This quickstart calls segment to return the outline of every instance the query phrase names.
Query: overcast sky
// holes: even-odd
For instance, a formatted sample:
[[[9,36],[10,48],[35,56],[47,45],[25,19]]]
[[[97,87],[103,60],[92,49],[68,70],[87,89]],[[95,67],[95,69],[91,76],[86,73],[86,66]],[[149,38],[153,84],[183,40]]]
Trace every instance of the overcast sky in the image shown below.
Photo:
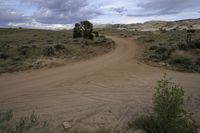
[[[35,28],[57,28],[68,27],[73,24],[82,20],[89,20],[96,24],[119,23],[132,23],[143,22],[151,20],[175,20],[196,18],[200,18],[200,0],[0,0],[0,27],[6,27],[17,26]]]

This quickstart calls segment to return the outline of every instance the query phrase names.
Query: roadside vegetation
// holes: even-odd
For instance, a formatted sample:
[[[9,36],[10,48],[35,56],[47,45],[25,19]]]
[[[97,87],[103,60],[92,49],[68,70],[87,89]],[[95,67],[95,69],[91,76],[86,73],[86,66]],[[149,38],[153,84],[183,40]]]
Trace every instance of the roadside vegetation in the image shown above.
[[[167,31],[149,32],[139,37],[139,40],[144,42],[143,43],[145,44],[144,59],[147,61],[153,62],[158,64],[162,66],[168,67],[168,68],[177,70],[181,71],[200,72],[200,62],[199,64],[200,58],[200,39],[199,34],[200,36],[200,31],[198,30],[194,32],[196,33],[189,33],[185,30],[179,31],[173,30],[171,31]],[[191,34],[191,40],[188,41],[188,34]]]
[[[29,116],[21,117],[18,119],[17,120],[14,118],[13,111],[9,110],[11,111],[1,111],[0,114],[0,132],[3,133],[33,133],[37,131],[37,133],[45,133],[49,132],[49,123],[47,121],[43,121],[39,119],[39,115],[38,117],[34,112]]]
[[[200,72],[200,30],[196,30],[192,32],[189,31],[191,30],[179,30],[173,29],[168,31],[166,30],[161,29],[158,31],[128,31],[127,29],[123,30],[118,30],[113,28],[109,28],[107,29],[98,29],[99,33],[105,33],[103,34],[118,36],[124,38],[131,38],[135,39],[144,44],[144,50],[143,57],[142,61],[151,65],[165,67],[169,69],[181,71],[196,72]],[[191,36],[191,41],[190,39]]]
[[[64,64],[68,61],[78,59],[83,59],[92,57],[96,55],[102,54],[108,52],[112,49],[113,41],[103,36],[94,37],[93,40],[80,38],[73,38],[73,32],[65,30],[55,31],[44,30],[22,29],[5,29],[1,28],[0,31],[0,73],[10,72],[21,71],[29,69],[36,69],[44,67],[50,67]]]
[[[135,126],[136,128],[143,129],[148,133],[195,133],[197,132],[195,128],[195,123],[191,118],[190,112],[186,109],[184,99],[184,92],[181,86],[178,85],[172,82],[164,77],[164,78],[157,82],[157,84],[155,88],[155,93],[153,97],[153,112],[144,116],[142,116],[132,123],[132,126]]]

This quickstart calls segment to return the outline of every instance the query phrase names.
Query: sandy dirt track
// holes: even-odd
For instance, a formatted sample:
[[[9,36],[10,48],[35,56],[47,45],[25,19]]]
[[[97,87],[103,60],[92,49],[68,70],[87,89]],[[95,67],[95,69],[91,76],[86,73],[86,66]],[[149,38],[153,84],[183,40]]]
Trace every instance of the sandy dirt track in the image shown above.
[[[73,129],[79,128],[89,129],[96,128],[99,126],[104,126],[114,128],[117,130],[127,130],[125,128],[128,121],[132,120],[138,116],[143,112],[147,111],[150,106],[153,92],[153,87],[158,79],[160,79],[166,71],[168,76],[184,87],[187,96],[191,96],[191,99],[189,107],[193,111],[195,119],[200,123],[200,74],[175,72],[156,67],[152,67],[136,61],[139,55],[139,46],[131,39],[124,39],[115,37],[111,37],[116,43],[116,48],[111,52],[85,61],[81,61],[64,66],[43,70],[37,70],[30,72],[6,74],[0,76],[0,109],[13,109],[15,113],[20,115],[27,114],[34,110],[44,118],[53,119],[56,124],[60,124],[64,121],[70,121],[73,126]]]

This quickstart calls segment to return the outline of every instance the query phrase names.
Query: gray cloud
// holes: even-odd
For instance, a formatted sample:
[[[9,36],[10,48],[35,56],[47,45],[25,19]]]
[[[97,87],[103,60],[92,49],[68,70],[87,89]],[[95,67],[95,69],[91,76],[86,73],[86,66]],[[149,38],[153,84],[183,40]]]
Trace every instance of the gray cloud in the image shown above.
[[[118,8],[112,8],[112,10],[120,14],[122,14],[128,11],[127,10],[125,7],[120,7]]]
[[[23,15],[18,13],[11,9],[5,8],[1,6],[0,7],[0,24],[1,26],[5,26],[9,24],[10,23],[19,23],[28,22],[29,20],[29,18],[24,16]]]
[[[27,26],[32,25],[36,26],[40,25],[45,26],[51,26],[55,25],[58,26],[68,24],[72,24],[79,21],[84,20],[92,20],[98,22],[100,21],[104,23],[108,23],[114,20],[123,22],[128,22],[136,16],[138,20],[140,19],[143,21],[148,19],[148,17],[157,16],[165,19],[166,20],[171,16],[174,18],[180,19],[178,17],[183,13],[189,14],[196,13],[200,13],[199,9],[200,5],[200,0],[151,0],[135,1],[139,3],[138,4],[130,0],[125,0],[121,2],[113,0],[101,0],[97,1],[89,0],[10,0],[4,1],[0,0],[0,26],[14,25],[18,25],[22,24]],[[31,15],[28,17],[20,13],[22,13],[26,11],[28,6],[34,7],[30,12],[24,13]],[[190,18],[199,16],[195,14],[190,16],[182,15],[181,19],[186,18]],[[119,14],[125,16],[129,16],[128,20],[121,20]],[[167,14],[169,16],[163,16]],[[16,5],[12,4],[15,3]]]
[[[200,1],[198,0],[152,0],[150,1],[145,3],[141,3],[136,6],[141,9],[137,10],[138,13],[130,13],[126,15],[129,16],[142,17],[151,16],[155,16],[168,15],[177,14],[183,12],[185,12],[193,10],[193,11],[198,9],[200,4]]]
[[[49,1],[41,0],[28,0],[33,4],[35,4],[38,8],[39,11],[34,14],[34,16],[33,16],[36,21],[47,24],[68,24],[76,22],[81,20],[94,18],[94,17],[102,14],[102,12],[94,8],[88,6],[88,2],[85,0],[86,1],[80,0],[47,0]],[[27,0],[26,1],[27,3]]]

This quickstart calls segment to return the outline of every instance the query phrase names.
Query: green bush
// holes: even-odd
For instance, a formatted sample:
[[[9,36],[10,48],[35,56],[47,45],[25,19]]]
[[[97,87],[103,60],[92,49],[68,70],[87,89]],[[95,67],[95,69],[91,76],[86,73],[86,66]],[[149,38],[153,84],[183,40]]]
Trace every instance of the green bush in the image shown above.
[[[20,47],[16,50],[20,53],[19,54],[24,56],[27,55],[28,51],[29,52],[30,47],[28,46],[22,46]]]
[[[195,49],[196,48],[200,49],[200,39],[199,39],[192,41],[188,43],[180,42],[177,44],[178,48],[182,50],[185,50],[190,48],[191,49]]]
[[[2,59],[6,60],[9,56],[9,55],[3,52],[0,52],[0,59]]]
[[[164,43],[160,43],[157,45],[152,45],[149,47],[148,58],[149,59],[153,61],[157,61],[155,62],[168,59],[171,54],[176,48],[175,49],[172,45],[162,44]]]
[[[58,44],[54,45],[55,50],[58,51],[66,49],[65,48],[65,46],[61,44]]]
[[[180,41],[177,45],[179,49],[184,50],[188,49],[188,44],[181,42]]]
[[[54,47],[50,46],[47,46],[43,48],[42,51],[44,56],[51,56],[55,55],[55,51]]]
[[[194,123],[189,117],[188,113],[184,107],[184,92],[182,88],[178,85],[174,84],[176,83],[171,82],[165,78],[157,82],[157,86],[155,88],[156,91],[153,97],[153,113],[149,116],[141,117],[134,123],[137,128],[142,128],[148,132],[149,133],[194,133],[195,129]]]
[[[16,120],[13,119],[13,113],[10,109],[10,111],[0,112],[0,132],[3,133],[28,133],[29,131],[32,132],[33,130],[38,131],[47,132],[48,130],[48,123],[45,121],[41,123],[41,121],[39,121],[39,117],[33,112],[29,117],[20,117],[20,119],[16,121]]]
[[[169,55],[169,54],[165,52],[165,53],[160,54],[156,53],[154,53],[148,54],[148,57],[147,58],[152,61],[157,62],[168,59]]]
[[[147,38],[146,39],[145,37],[144,42],[151,43],[155,42],[155,40],[151,37]]]
[[[158,49],[159,46],[157,45],[151,45],[149,48],[149,50],[154,50]]]
[[[194,127],[192,126],[192,122],[191,120],[187,118],[187,113],[185,109],[184,108],[184,92],[182,88],[174,83],[171,82],[166,79],[161,79],[163,80],[158,81],[156,88],[155,86],[156,92],[154,95],[153,101],[154,109],[154,116],[158,125],[160,131],[158,132],[167,133],[191,133],[194,131]]]
[[[161,54],[169,51],[171,49],[167,46],[162,46],[158,47],[155,51],[156,53]]]
[[[97,130],[92,132],[90,131],[74,131],[74,133],[111,133],[112,132],[111,129],[100,128],[98,129]]]
[[[196,48],[200,49],[200,39],[196,39],[198,40],[195,40],[195,44]]]
[[[171,60],[170,58],[170,63],[173,64],[177,64],[182,65],[186,67],[188,67],[192,65],[193,65],[193,60],[191,56],[185,55],[174,55],[176,56],[172,56]]]
[[[195,64],[199,66],[200,66],[200,57],[197,57],[195,60]]]

